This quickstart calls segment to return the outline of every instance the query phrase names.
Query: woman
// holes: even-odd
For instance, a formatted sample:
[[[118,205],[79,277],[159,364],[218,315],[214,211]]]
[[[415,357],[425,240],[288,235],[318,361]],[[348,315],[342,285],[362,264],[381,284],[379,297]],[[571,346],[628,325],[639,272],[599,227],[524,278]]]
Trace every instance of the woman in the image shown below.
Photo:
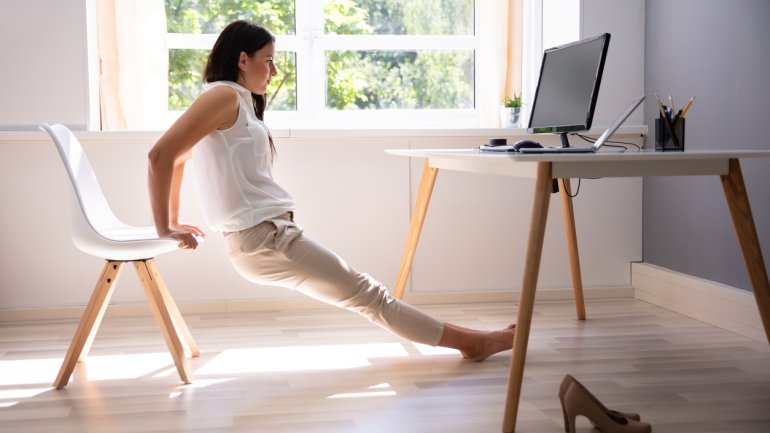
[[[231,261],[240,274],[256,283],[288,287],[316,299],[357,312],[398,336],[420,343],[458,349],[466,359],[480,361],[495,353],[512,348],[514,326],[498,331],[476,331],[441,322],[389,295],[387,289],[369,276],[353,269],[332,252],[308,238],[293,220],[294,203],[290,195],[273,181],[271,170],[275,149],[270,133],[262,121],[265,108],[265,94],[271,78],[278,75],[273,63],[275,48],[274,37],[264,28],[246,21],[235,21],[225,28],[214,45],[205,69],[205,90],[149,151],[149,189],[155,227],[159,236],[177,239],[181,248],[193,249],[197,247],[196,236],[205,236],[199,228],[178,222],[179,195],[185,162],[191,158],[195,165],[196,185],[208,226],[224,233]]]

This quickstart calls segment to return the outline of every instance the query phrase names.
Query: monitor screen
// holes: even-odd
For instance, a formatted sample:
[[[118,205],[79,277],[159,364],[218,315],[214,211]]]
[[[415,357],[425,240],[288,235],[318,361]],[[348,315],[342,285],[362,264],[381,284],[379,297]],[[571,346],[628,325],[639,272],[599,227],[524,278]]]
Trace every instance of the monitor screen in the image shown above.
[[[548,49],[544,52],[539,79],[530,117],[528,131],[532,133],[562,133],[566,139],[566,132],[588,130],[591,126],[595,106],[598,94],[610,37],[609,32],[599,36],[584,39],[568,44]]]

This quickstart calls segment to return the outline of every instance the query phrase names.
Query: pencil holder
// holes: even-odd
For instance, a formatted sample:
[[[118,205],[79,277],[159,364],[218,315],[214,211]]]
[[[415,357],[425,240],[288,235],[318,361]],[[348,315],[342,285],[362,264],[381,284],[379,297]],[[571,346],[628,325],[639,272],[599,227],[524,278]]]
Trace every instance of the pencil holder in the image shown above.
[[[655,147],[656,151],[683,151],[685,143],[685,123],[686,119],[681,118],[676,125],[668,124],[667,123],[666,119],[656,118],[655,121]],[[670,126],[671,130],[675,129],[676,140],[673,139],[669,128]]]

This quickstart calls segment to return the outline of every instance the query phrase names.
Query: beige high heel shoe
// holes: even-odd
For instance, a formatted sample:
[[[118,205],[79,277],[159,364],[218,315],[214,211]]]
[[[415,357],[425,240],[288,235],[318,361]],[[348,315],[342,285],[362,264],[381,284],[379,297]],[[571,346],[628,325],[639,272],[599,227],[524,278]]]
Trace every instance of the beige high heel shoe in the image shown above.
[[[562,402],[565,419],[565,430],[570,433],[576,433],[575,419],[579,415],[585,416],[599,429],[606,433],[648,433],[652,431],[650,424],[615,414],[608,409],[579,382],[573,378],[568,385]]]
[[[568,427],[568,421],[566,412],[564,409],[564,397],[570,385],[578,381],[571,375],[567,373],[561,382],[558,395],[562,406],[564,419],[565,432],[569,432]],[[640,421],[640,414],[631,412],[622,412],[610,409],[608,409],[609,413],[614,416],[621,417],[625,417],[636,421]],[[594,427],[598,427],[593,421],[589,419]],[[596,400],[590,392],[588,394],[595,400]]]

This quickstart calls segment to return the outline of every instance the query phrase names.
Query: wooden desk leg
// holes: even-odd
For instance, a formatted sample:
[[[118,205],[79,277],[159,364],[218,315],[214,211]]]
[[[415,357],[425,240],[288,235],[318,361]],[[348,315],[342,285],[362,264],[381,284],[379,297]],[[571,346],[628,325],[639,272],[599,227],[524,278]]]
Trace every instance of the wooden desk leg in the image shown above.
[[[180,333],[174,322],[171,311],[171,308],[163,295],[164,289],[162,280],[157,275],[152,259],[148,259],[134,262],[135,269],[145,291],[145,293],[154,316],[160,328],[181,380],[186,384],[192,383],[192,377],[189,371],[188,361],[184,352],[184,347],[180,338]]]
[[[738,159],[730,159],[729,164],[729,174],[720,176],[725,196],[732,218],[749,276],[768,342],[770,344],[770,285],[754,222]]]
[[[403,253],[394,293],[394,297],[401,299],[403,296],[411,269],[415,253],[425,218],[435,182],[438,172],[437,168],[430,167],[428,159],[426,159],[411,220]]]
[[[522,383],[530,326],[532,318],[538,277],[550,198],[552,187],[552,167],[550,162],[542,162],[538,164],[529,235],[522,286],[518,308],[516,327],[509,376],[502,431],[508,433],[514,432],[515,428]]]
[[[567,244],[569,253],[574,297],[575,298],[576,310],[578,320],[584,320],[586,319],[581,272],[575,223],[574,218],[574,212],[571,193],[570,179],[561,179],[561,186],[560,191]]]
[[[122,268],[123,262],[115,261],[106,261],[103,269],[94,289],[71,342],[53,386],[58,389],[65,387],[68,383],[77,362],[84,359],[87,355],[101,322],[113,292]]]

